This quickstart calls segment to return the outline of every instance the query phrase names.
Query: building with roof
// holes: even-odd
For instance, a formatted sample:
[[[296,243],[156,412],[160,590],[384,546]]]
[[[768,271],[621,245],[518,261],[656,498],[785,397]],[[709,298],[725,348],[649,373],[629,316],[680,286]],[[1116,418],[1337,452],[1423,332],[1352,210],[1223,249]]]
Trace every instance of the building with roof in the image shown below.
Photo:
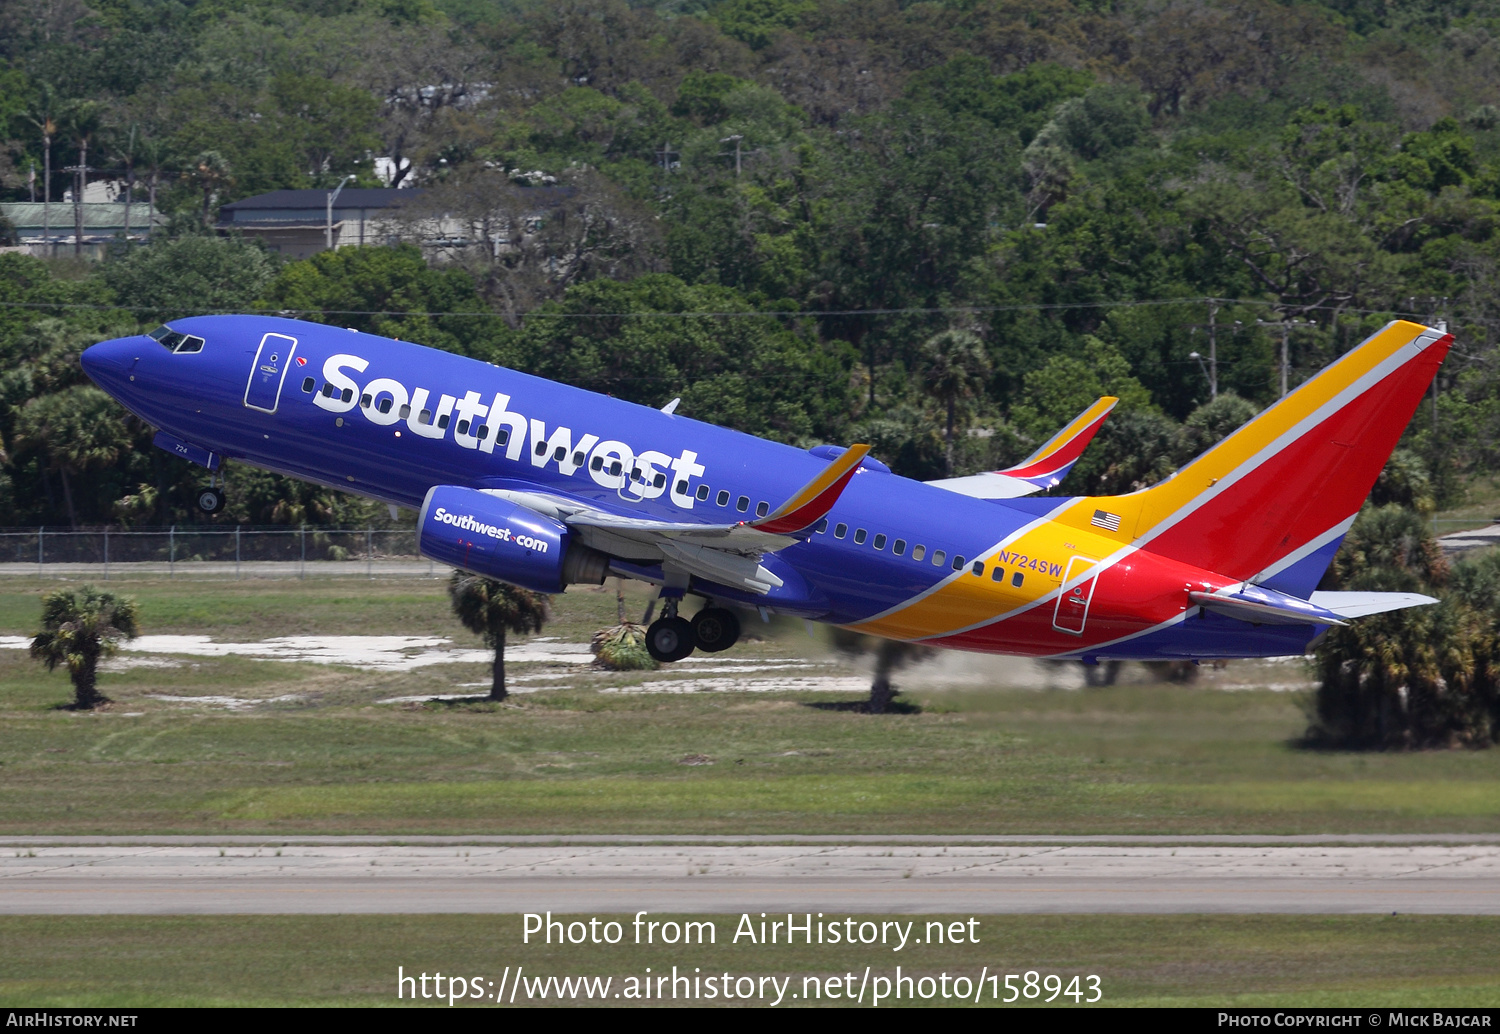
[[[549,213],[564,204],[576,192],[569,186],[528,187],[508,184],[477,198],[437,200],[433,193],[423,189],[355,188],[339,191],[330,211],[328,189],[278,190],[221,206],[217,228],[221,233],[238,232],[263,241],[267,248],[293,259],[303,259],[328,248],[410,242],[419,245],[433,261],[448,261],[466,249],[479,246],[498,254],[513,243],[512,238],[536,232]],[[478,210],[466,215],[440,207],[449,201]]]
[[[0,214],[14,229],[16,247],[35,255],[72,254],[75,249],[90,257],[101,257],[106,245],[126,239],[137,243],[149,240],[153,230],[162,228],[167,220],[146,203],[102,202],[85,202],[79,205],[83,219],[83,236],[75,242],[77,210],[72,202],[0,202]]]
[[[331,236],[332,247],[392,243],[401,236],[400,209],[423,194],[420,189],[350,188],[340,191],[330,212],[328,205],[330,191],[322,189],[284,189],[221,205],[217,227],[220,232],[237,232],[263,242],[267,248],[293,259],[302,259],[326,249]]]

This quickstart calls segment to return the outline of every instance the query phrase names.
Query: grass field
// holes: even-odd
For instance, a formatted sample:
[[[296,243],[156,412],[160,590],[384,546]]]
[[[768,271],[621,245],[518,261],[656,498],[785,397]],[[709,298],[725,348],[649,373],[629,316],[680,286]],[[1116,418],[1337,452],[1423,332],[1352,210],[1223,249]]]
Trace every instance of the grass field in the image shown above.
[[[1230,668],[1194,686],[1137,684],[1091,690],[1001,689],[966,681],[960,691],[911,674],[913,713],[873,716],[836,708],[840,698],[810,693],[617,694],[648,676],[596,674],[583,665],[557,669],[556,687],[505,703],[376,704],[393,696],[445,693],[486,679],[484,664],[441,664],[402,673],[235,658],[165,658],[173,667],[137,667],[107,674],[101,685],[117,702],[97,715],[59,710],[70,694],[64,674],[47,674],[21,651],[0,652],[0,831],[11,833],[711,833],[1500,832],[1500,751],[1356,754],[1309,751],[1296,745],[1306,723],[1297,693],[1247,689],[1259,682],[1306,678],[1297,664]],[[448,616],[442,583],[183,583],[120,585],[140,597],[143,632],[197,632],[235,641],[277,635],[360,632],[447,635],[463,646],[478,645]],[[612,592],[568,593],[548,633],[579,641],[614,617]],[[820,650],[799,628],[753,627],[768,638],[736,649],[737,657],[819,658]],[[0,596],[0,634],[30,632],[39,588],[13,585]],[[192,698],[230,693],[255,705],[237,711],[195,705]],[[1000,679],[1015,663],[995,657],[974,662]]]
[[[1500,1006],[1500,968],[1493,951],[1500,919],[1450,916],[986,916],[977,927],[978,944],[890,948],[730,944],[736,917],[666,917],[718,921],[715,945],[669,947],[632,945],[628,916],[611,916],[625,926],[620,945],[523,945],[519,915],[448,916],[0,917],[0,1006],[397,1005],[397,970],[480,977],[498,984],[508,965],[534,977],[611,976],[611,995],[626,977],[669,972],[792,977],[784,1005],[805,1004],[803,977],[854,974],[856,988],[867,965],[877,975],[958,975],[974,980],[981,972],[1098,975],[1103,1005],[1322,1006]],[[1061,994],[1049,1008],[1084,1008]],[[934,916],[913,918],[919,933]],[[446,999],[415,1002],[447,1009]],[[936,996],[927,1005],[962,1004]],[[602,1004],[640,1004],[608,996]]]

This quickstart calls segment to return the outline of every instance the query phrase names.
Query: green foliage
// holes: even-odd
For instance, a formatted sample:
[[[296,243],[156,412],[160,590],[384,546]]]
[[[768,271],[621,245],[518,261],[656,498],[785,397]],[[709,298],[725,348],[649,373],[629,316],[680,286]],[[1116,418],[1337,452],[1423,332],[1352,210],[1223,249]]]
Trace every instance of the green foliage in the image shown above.
[[[505,686],[504,659],[507,631],[519,634],[539,633],[550,616],[549,597],[486,577],[455,569],[450,576],[448,591],[453,611],[466,628],[483,638],[486,644],[495,650],[492,685],[489,700],[504,700],[508,694]]]
[[[250,309],[272,281],[279,266],[277,259],[257,244],[234,237],[191,236],[131,250],[105,263],[101,273],[103,281],[120,299],[127,299],[140,323],[154,323],[180,316],[219,312],[242,312]]]
[[[137,608],[133,599],[86,585],[76,589],[61,589],[44,596],[40,630],[30,644],[30,654],[53,670],[60,665],[67,668],[75,690],[74,707],[79,710],[90,709],[108,701],[97,689],[97,666],[99,659],[116,653],[122,640],[135,638],[137,634]]]
[[[415,245],[405,244],[387,247],[367,246],[321,252],[308,260],[287,264],[267,286],[258,308],[301,311],[307,318],[469,355],[487,357],[492,321],[471,315],[485,312],[472,278],[459,270],[430,268]]]
[[[815,4],[809,0],[723,0],[712,8],[709,15],[728,36],[740,40],[757,49],[767,47],[778,31],[795,28],[800,18],[814,11]]]
[[[591,648],[599,666],[612,671],[642,670],[657,670],[659,665],[646,648],[645,629],[641,626],[626,622],[597,632],[591,638]]]
[[[535,374],[655,407],[681,396],[679,413],[789,442],[826,434],[848,407],[838,387],[847,380],[839,355],[772,317],[739,318],[728,314],[751,309],[738,293],[722,287],[688,285],[672,276],[656,273],[625,283],[594,281],[572,287],[561,302],[544,307],[503,347],[502,362]],[[804,390],[809,383],[819,386],[815,393]]]
[[[1482,747],[1500,739],[1500,613],[1493,590],[1500,572],[1496,554],[1456,564],[1451,573],[1423,518],[1395,504],[1363,510],[1351,529],[1326,578],[1325,585],[1350,590],[1441,593],[1438,605],[1404,609],[1363,618],[1329,632],[1316,646],[1316,663],[1320,680],[1308,736],[1313,743],[1360,748]]]

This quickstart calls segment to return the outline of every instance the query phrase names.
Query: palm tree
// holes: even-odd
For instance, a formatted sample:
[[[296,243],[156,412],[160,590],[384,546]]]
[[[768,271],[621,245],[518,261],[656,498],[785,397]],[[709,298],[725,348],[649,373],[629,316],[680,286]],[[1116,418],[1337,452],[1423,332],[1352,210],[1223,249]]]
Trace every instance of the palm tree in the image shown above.
[[[130,448],[130,437],[121,408],[102,391],[90,385],[81,385],[30,400],[17,411],[13,447],[20,454],[36,449],[45,455],[47,467],[57,471],[61,479],[70,526],[77,529],[78,517],[70,477],[113,466]]]
[[[88,150],[91,139],[103,126],[105,111],[103,104],[87,100],[79,100],[70,105],[66,117],[68,129],[79,145],[80,157],[75,177],[74,204],[75,233],[74,248],[75,255],[80,254],[84,229],[83,203],[88,181]]]
[[[550,616],[549,597],[485,577],[455,569],[450,579],[448,588],[453,610],[465,627],[484,638],[485,644],[495,649],[492,684],[488,700],[501,701],[507,697],[504,673],[504,654],[507,631],[518,633],[538,633]]]
[[[44,173],[43,178],[44,192],[44,243],[50,245],[50,197],[51,175],[51,150],[53,138],[58,128],[58,113],[62,103],[55,88],[48,83],[42,83],[35,103],[24,116],[41,134],[44,153]]]
[[[43,600],[42,629],[31,642],[30,651],[33,657],[45,662],[49,670],[65,664],[74,687],[76,709],[91,709],[108,700],[97,691],[97,665],[100,658],[116,653],[122,640],[137,637],[136,604],[131,597],[119,597],[87,585],[77,589],[60,589]]]
[[[946,411],[945,446],[945,470],[950,477],[953,472],[953,437],[957,400],[973,397],[990,371],[990,363],[979,336],[965,330],[949,329],[930,337],[921,348],[922,380],[927,391],[944,403]]]
[[[229,162],[217,151],[210,150],[200,153],[193,161],[191,174],[202,193],[203,198],[202,211],[202,223],[205,229],[211,227],[210,214],[213,200],[221,191],[233,185],[234,179]]]

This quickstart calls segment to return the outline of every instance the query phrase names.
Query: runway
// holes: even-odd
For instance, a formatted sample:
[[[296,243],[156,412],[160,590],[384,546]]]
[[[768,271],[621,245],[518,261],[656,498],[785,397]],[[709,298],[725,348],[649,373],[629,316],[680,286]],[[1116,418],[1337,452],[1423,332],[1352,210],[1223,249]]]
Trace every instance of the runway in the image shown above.
[[[870,838],[859,844],[844,838],[699,839],[688,843],[570,842],[565,838],[422,838],[422,843],[327,837],[282,841],[242,837],[116,838],[0,838],[0,914],[576,913],[963,913],[1427,913],[1500,914],[1500,842],[1462,843],[1455,838],[1387,838],[1385,843],[1348,842],[1365,838],[1167,838],[929,838]]]

